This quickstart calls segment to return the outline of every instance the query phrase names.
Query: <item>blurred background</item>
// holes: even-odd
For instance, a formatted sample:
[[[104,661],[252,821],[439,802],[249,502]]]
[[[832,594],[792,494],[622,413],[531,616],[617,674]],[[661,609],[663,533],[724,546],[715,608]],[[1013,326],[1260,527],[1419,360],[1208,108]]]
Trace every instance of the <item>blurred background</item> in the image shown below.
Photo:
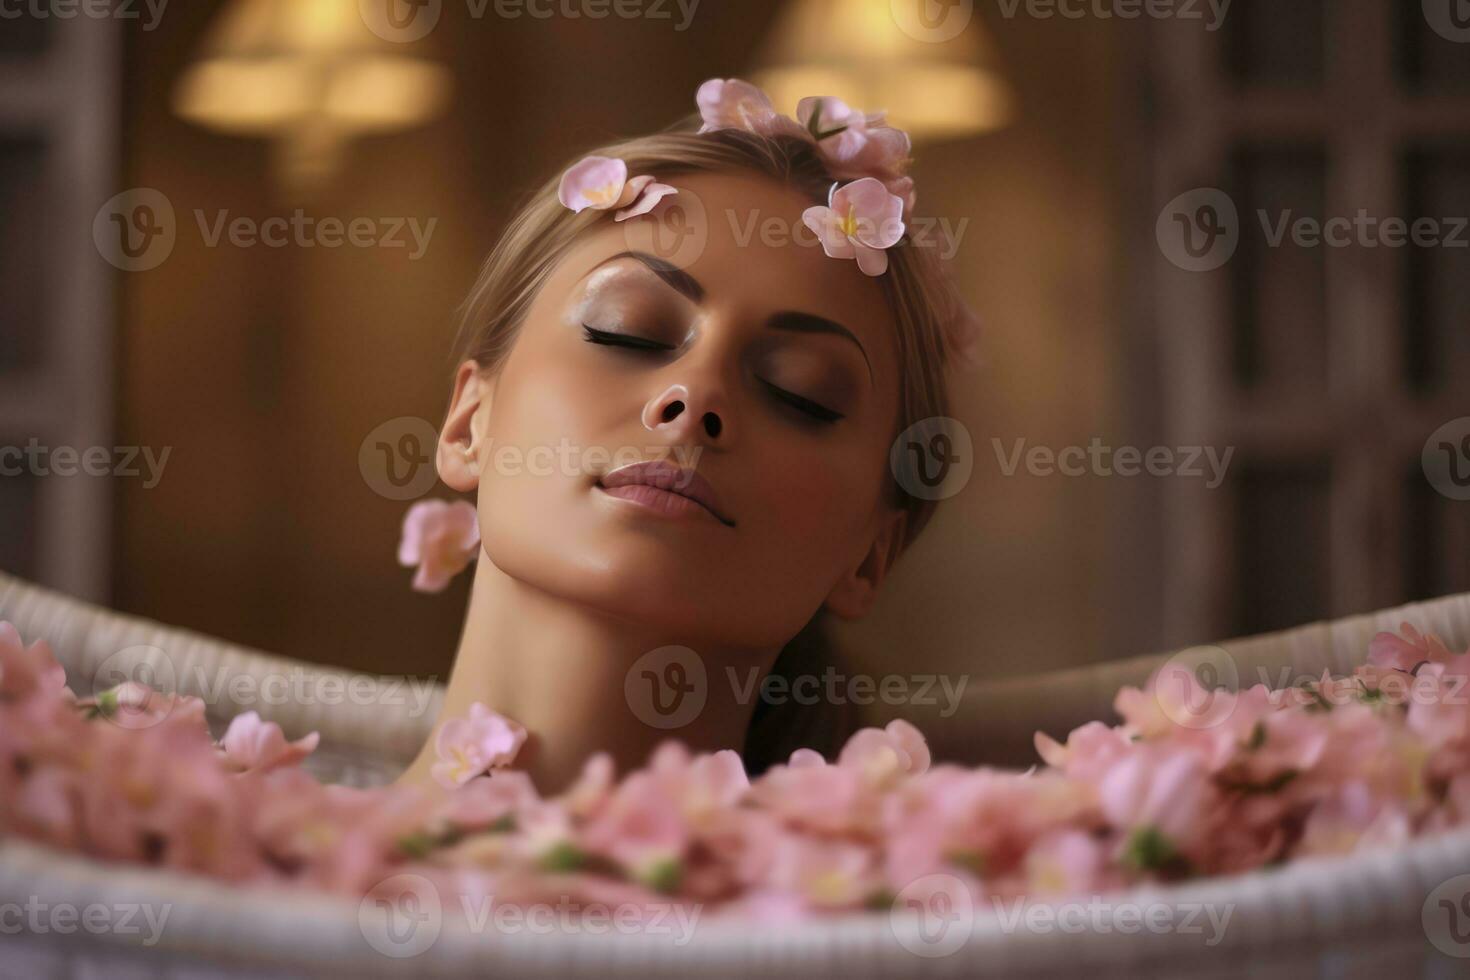
[[[173,0],[0,0],[0,569],[121,609],[298,658],[372,671],[446,675],[464,610],[465,581],[439,597],[415,594],[394,558],[400,519],[412,498],[450,495],[421,463],[447,403],[454,312],[519,201],[588,146],[664,127],[693,110],[696,86],[708,77],[754,77],[791,113],[797,94],[835,94],[915,132],[919,210],[957,231],[956,273],[985,326],[980,367],[956,380],[955,413],[972,438],[971,473],[899,567],[875,615],[840,638],[868,669],[965,673],[979,680],[1148,652],[1470,589],[1470,4],[1460,0],[983,0]]]

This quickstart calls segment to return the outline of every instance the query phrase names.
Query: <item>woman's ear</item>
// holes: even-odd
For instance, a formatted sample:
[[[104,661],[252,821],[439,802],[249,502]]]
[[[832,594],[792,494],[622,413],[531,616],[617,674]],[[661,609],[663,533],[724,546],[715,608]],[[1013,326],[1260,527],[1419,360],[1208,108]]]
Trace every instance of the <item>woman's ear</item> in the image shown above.
[[[482,406],[489,407],[494,384],[475,361],[467,360],[460,365],[456,373],[453,393],[444,425],[440,432],[436,455],[436,465],[440,477],[446,485],[463,494],[478,489],[482,461],[478,455],[486,451],[475,425]]]
[[[879,589],[900,552],[908,519],[907,511],[889,508],[881,517],[879,527],[870,547],[856,566],[846,572],[830,592],[824,604],[831,613],[841,619],[854,620],[865,616],[876,601]]]

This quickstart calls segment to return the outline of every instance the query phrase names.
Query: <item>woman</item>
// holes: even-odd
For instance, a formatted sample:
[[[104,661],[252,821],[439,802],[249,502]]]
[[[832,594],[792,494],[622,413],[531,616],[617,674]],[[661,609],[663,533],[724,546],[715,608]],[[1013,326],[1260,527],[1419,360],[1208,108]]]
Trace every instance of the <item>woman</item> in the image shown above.
[[[836,705],[777,705],[758,694],[765,676],[820,674],[832,660],[822,636],[825,614],[853,620],[866,614],[897,557],[923,529],[934,507],[904,474],[915,455],[891,451],[900,432],[947,415],[943,371],[964,334],[965,312],[934,253],[902,228],[913,201],[905,135],[832,99],[803,100],[798,121],[777,114],[753,85],[716,79],[699,89],[702,130],[667,132],[608,146],[544,185],[518,215],[484,266],[463,309],[459,364],[436,458],[443,481],[475,499],[482,550],[443,717],[463,716],[477,700],[525,727],[530,736],[516,760],[545,792],[565,784],[594,751],[609,751],[621,769],[640,764],[659,741],[675,736],[697,750],[744,747],[747,766],[755,772],[799,746],[834,749],[857,723]],[[685,693],[703,705],[670,725],[656,714]],[[436,758],[432,737],[405,776],[425,780]]]

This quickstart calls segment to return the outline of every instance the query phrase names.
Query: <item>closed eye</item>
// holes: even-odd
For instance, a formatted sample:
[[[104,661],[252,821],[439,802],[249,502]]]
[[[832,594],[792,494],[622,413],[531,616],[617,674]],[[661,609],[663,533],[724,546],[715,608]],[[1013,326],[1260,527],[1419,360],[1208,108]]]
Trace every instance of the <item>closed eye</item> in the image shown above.
[[[590,343],[634,349],[661,352],[673,350],[675,346],[628,334],[601,330],[583,324],[585,333],[584,340]]]
[[[778,400],[824,423],[833,423],[845,417],[843,413],[837,412],[813,401],[779,387],[763,379],[756,379]]]
[[[664,352],[675,350],[675,346],[628,334],[602,330],[583,324],[585,341],[595,344],[649,352]],[[817,421],[830,424],[842,419],[845,415],[773,384],[763,379],[757,378],[772,396],[782,403]]]

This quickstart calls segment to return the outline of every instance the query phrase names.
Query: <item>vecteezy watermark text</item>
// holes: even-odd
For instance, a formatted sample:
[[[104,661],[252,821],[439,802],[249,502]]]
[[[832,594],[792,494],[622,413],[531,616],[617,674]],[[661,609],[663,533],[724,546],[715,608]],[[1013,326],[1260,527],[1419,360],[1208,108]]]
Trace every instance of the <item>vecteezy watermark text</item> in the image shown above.
[[[233,214],[227,209],[193,211],[194,221],[204,247],[271,248],[375,248],[407,251],[410,262],[424,257],[439,219],[402,216],[372,217],[313,216],[298,207],[290,214],[259,218]],[[93,218],[93,241],[100,255],[113,266],[131,272],[152,270],[167,260],[176,245],[182,225],[169,198],[157,189],[137,186],[113,196],[100,207]]]
[[[940,717],[948,718],[957,711],[969,677],[961,674],[957,678],[944,674],[887,674],[879,676],[864,674],[843,674],[830,665],[822,674],[805,674],[792,677],[770,673],[757,684],[758,668],[748,668],[743,679],[734,667],[726,666],[726,673],[737,702],[745,705],[758,695],[760,702],[776,705],[792,702],[808,706],[821,703],[835,705],[853,704],[866,706],[879,702],[892,706],[936,706],[943,700]]]
[[[128,478],[144,476],[144,489],[152,489],[158,485],[172,450],[172,446],[165,446],[157,455],[152,447],[102,447],[44,446],[33,436],[25,446],[0,446],[0,477],[13,477],[27,474],[38,477],[107,476]],[[141,460],[143,470],[137,467]]]
[[[170,0],[0,0],[0,21],[25,18],[67,20],[83,17],[90,19],[144,20],[142,31],[153,31],[158,25]]]
[[[1206,487],[1213,490],[1223,484],[1235,447],[1227,447],[1222,453],[1212,446],[1156,446],[1145,449],[1132,446],[1111,447],[1095,436],[1086,447],[1075,445],[1057,449],[1041,445],[1028,446],[1024,438],[1017,438],[1008,450],[1001,438],[991,439],[996,459],[1004,476],[1013,476],[1024,466],[1029,475],[1043,477],[1059,474],[1070,478],[1089,475],[1134,477],[1143,474],[1160,477],[1206,478]]]
[[[455,916],[471,934],[482,935],[486,933],[548,935],[555,934],[636,935],[665,938],[678,948],[691,942],[703,909],[700,903],[663,902],[613,903],[573,900],[565,894],[555,900],[526,903],[496,901],[492,895],[459,893],[457,907],[434,883],[421,875],[403,872],[379,882],[360,900],[358,916],[360,930],[372,949],[391,958],[412,958],[432,948],[442,931],[447,917]]]
[[[755,700],[765,704],[842,705],[940,706],[940,717],[950,717],[958,710],[969,676],[931,673],[874,675],[859,673],[844,673],[829,665],[823,672],[792,675],[768,674],[762,679],[759,668],[724,667],[732,701],[745,706]],[[702,657],[692,648],[673,643],[647,652],[631,665],[624,678],[625,700],[636,717],[650,727],[669,731],[689,725],[702,713],[711,695],[712,683]]]
[[[1057,17],[1073,20],[1092,18],[1100,20],[1130,20],[1147,19],[1158,20],[1203,21],[1207,32],[1215,32],[1223,25],[1233,0],[996,0],[1002,16],[1009,20],[1021,15],[1034,19],[1044,20]]]
[[[500,20],[519,20],[523,18],[542,21],[554,19],[602,21],[609,18],[660,22],[677,21],[672,28],[677,32],[683,32],[691,26],[701,0],[464,0],[464,12],[469,19],[478,21],[490,16]],[[412,43],[426,37],[438,26],[445,7],[445,0],[358,0],[359,13],[366,27],[380,38],[395,43]]]
[[[1335,249],[1362,248],[1470,249],[1470,216],[1414,216],[1376,215],[1361,207],[1353,215],[1335,215],[1321,218],[1289,208],[1280,210],[1256,209],[1253,217],[1260,230],[1259,244],[1266,248]],[[1163,255],[1175,266],[1190,272],[1209,272],[1221,268],[1233,257],[1249,229],[1249,221],[1243,219],[1233,197],[1218,188],[1202,187],[1183,193],[1165,205],[1156,222],[1156,237]]]
[[[147,903],[90,903],[80,906],[67,902],[51,903],[33,895],[21,902],[13,901],[0,902],[0,936],[23,934],[44,935],[48,934],[71,935],[79,931],[97,935],[142,935],[141,944],[148,948],[158,943],[172,909],[172,904],[154,905]]]
[[[337,217],[315,218],[298,208],[289,217],[275,216],[260,220],[242,216],[231,218],[228,210],[218,210],[209,218],[203,209],[195,209],[194,216],[204,242],[210,248],[218,247],[223,238],[234,247],[247,248],[260,244],[273,249],[287,246],[337,248],[345,245],[358,248],[407,248],[411,236],[413,249],[407,256],[413,262],[425,254],[438,219],[429,217],[422,225],[417,217],[354,218],[345,220]]]

